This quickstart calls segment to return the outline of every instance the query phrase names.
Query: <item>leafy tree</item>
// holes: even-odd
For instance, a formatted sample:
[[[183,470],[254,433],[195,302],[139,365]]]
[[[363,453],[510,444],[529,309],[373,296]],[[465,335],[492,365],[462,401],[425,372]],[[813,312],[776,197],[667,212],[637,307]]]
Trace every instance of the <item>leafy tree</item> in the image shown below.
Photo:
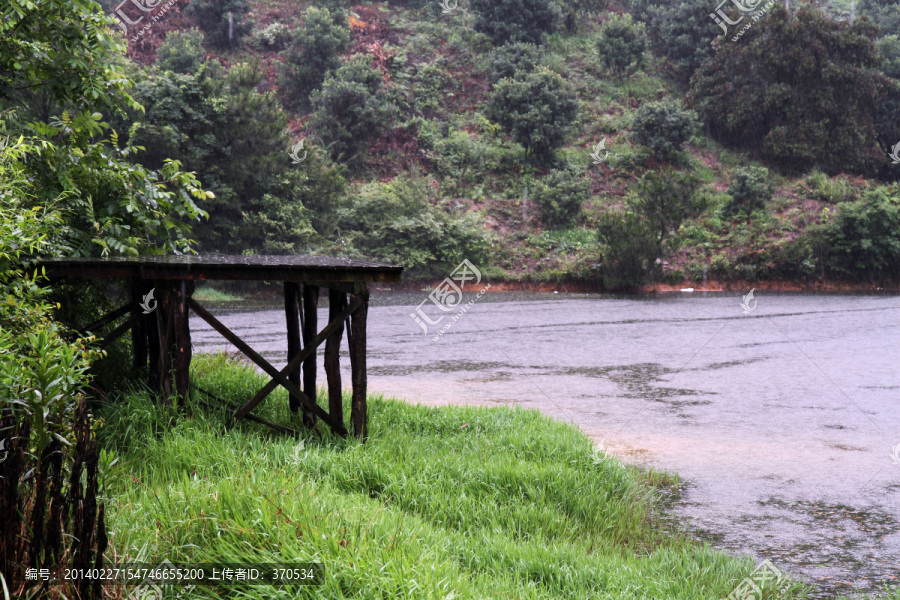
[[[539,209],[541,221],[549,228],[556,229],[565,229],[571,227],[580,216],[585,202],[590,198],[590,184],[587,179],[570,170],[553,170],[538,182],[535,188],[533,198]]]
[[[629,208],[642,217],[656,240],[658,251],[657,256],[661,256],[664,246],[671,236],[686,219],[696,216],[705,208],[705,200],[698,194],[700,182],[694,174],[680,172],[667,168],[660,172],[646,174],[638,183],[636,193],[628,201]]]
[[[823,226],[822,234],[826,245],[826,265],[836,273],[858,279],[900,281],[900,198],[888,188],[881,187],[864,192],[859,201],[842,204],[835,218]]]
[[[255,31],[251,34],[250,44],[258,50],[282,50],[290,40],[291,35],[291,31],[289,27],[279,22],[274,22],[263,29]]]
[[[782,7],[776,6],[743,36],[740,43],[722,44],[715,60],[702,66],[693,80],[689,100],[715,137],[728,145],[757,150],[767,159],[793,171],[805,171],[817,166],[830,173],[842,171],[871,173],[886,160],[879,147],[875,124],[892,82],[875,70],[879,61],[872,38],[876,30],[863,20],[853,24],[832,21],[811,7],[804,6],[790,19]]]
[[[858,16],[867,17],[878,26],[881,35],[900,35],[900,1],[896,0],[858,0],[856,8]]]
[[[571,124],[577,116],[578,103],[576,93],[560,76],[542,67],[530,73],[520,73],[514,78],[503,79],[495,85],[495,92],[489,107],[490,118],[504,128],[526,151],[526,156],[536,159],[550,158],[555,150],[563,144]]]
[[[289,48],[283,53],[284,59],[279,75],[279,83],[287,106],[309,107],[309,94],[321,86],[327,74],[342,65],[338,56],[348,48],[350,39],[350,31],[342,12],[332,12],[325,8],[309,7],[305,13],[303,27],[298,30]]]
[[[492,83],[496,83],[504,78],[514,77],[517,72],[531,72],[541,63],[542,57],[541,49],[535,44],[524,42],[509,42],[497,48],[491,53],[489,67],[489,78]]]
[[[205,32],[209,43],[218,48],[232,47],[238,44],[241,38],[250,32],[252,26],[247,15],[250,9],[249,0],[191,0],[186,9],[186,13],[193,16],[197,25]]]
[[[893,34],[880,38],[876,43],[876,47],[882,60],[882,71],[885,75],[894,79],[900,79],[900,36]]]
[[[628,211],[603,213],[597,221],[598,238],[602,245],[603,251],[600,267],[603,284],[606,289],[616,291],[620,290],[633,291],[642,285],[655,269],[659,250],[657,241],[641,215]]]
[[[169,70],[178,73],[195,73],[204,62],[205,54],[202,47],[204,36],[197,28],[184,31],[170,31],[163,43],[159,45],[156,52],[157,60],[157,65],[160,69]]]
[[[647,44],[645,29],[642,24],[633,22],[631,15],[627,14],[622,15],[610,14],[608,18],[601,26],[596,44],[600,59],[604,66],[618,76],[630,75],[642,67]]]
[[[713,40],[723,33],[709,17],[714,7],[704,0],[678,0],[674,1],[654,0],[632,0],[633,9],[632,13],[647,24],[653,52],[668,59],[678,80],[683,83],[687,83],[693,74],[707,58],[713,55]]]
[[[682,146],[696,133],[698,125],[696,112],[690,110],[686,110],[677,103],[669,101],[645,102],[636,112],[631,125],[631,136],[634,141],[649,148],[653,153],[661,157],[671,157],[681,150]]]
[[[470,6],[475,15],[475,30],[489,35],[497,46],[510,41],[522,41],[537,44],[542,43],[544,35],[555,32],[561,20],[562,13],[558,4],[552,0],[470,0]]]
[[[315,109],[312,122],[313,128],[329,147],[334,160],[354,161],[368,142],[376,137],[395,118],[397,109],[387,98],[387,94],[382,88],[382,74],[370,67],[365,56],[356,56],[327,77],[321,89],[313,94],[312,104]]]
[[[733,173],[729,191],[731,198],[725,209],[725,214],[733,214],[743,210],[748,216],[755,210],[761,210],[772,197],[774,189],[769,177],[769,171],[762,167],[737,168]]]
[[[486,264],[488,257],[488,241],[483,228],[473,214],[464,215],[441,206],[434,206],[428,198],[429,188],[428,181],[416,172],[402,174],[392,182],[371,184],[362,187],[353,198],[349,207],[343,211],[341,220],[342,236],[349,242],[342,252],[355,250],[365,255],[404,266],[411,278],[444,277],[465,258],[477,265]]]

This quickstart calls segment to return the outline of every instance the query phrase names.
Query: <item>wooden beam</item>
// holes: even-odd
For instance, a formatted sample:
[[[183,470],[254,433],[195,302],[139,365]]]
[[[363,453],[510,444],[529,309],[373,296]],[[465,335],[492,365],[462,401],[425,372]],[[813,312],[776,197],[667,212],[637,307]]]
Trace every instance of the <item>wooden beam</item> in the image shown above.
[[[324,352],[324,368],[327,381],[329,401],[329,413],[334,420],[343,422],[343,414],[342,391],[340,367],[340,346],[343,335],[343,320],[340,325],[327,339]],[[329,322],[336,320],[347,304],[347,298],[344,292],[329,288]]]
[[[365,293],[357,296],[353,296],[355,309],[351,316],[350,328],[352,332],[350,344],[351,378],[352,383],[351,424],[354,435],[359,438],[365,440],[367,436],[367,409],[366,340],[366,325],[369,294]]]
[[[139,307],[139,299],[142,299],[145,293],[146,283],[141,280],[131,279],[128,283],[128,288],[131,302],[132,312],[132,318],[136,320],[135,324],[131,330],[133,357],[133,365],[135,369],[142,369],[147,365],[148,357],[148,348],[147,321],[146,316]]]
[[[288,362],[302,351],[300,314],[300,285],[294,282],[283,282],[287,336],[287,358]],[[301,375],[301,370],[299,366],[286,376],[295,386],[300,387]],[[301,404],[299,396],[291,394],[289,398],[289,405],[291,412],[297,412]]]
[[[159,387],[163,400],[168,402],[171,398],[172,384],[172,353],[174,322],[174,305],[172,299],[173,294],[169,282],[156,286],[160,291],[157,312],[157,323],[160,330],[159,377]]]
[[[286,378],[286,374],[296,367],[313,351],[320,341],[316,345],[305,348],[284,370],[280,372],[223,324],[196,302],[192,297],[188,299],[190,308],[225,338],[237,347],[249,358],[267,373],[273,379],[246,404],[237,411],[228,424],[229,429],[238,420],[242,419],[265,398],[279,384],[286,388],[289,392],[298,396],[308,409],[318,416],[337,432],[344,428],[333,423],[329,415],[322,409],[301,390]]]
[[[106,336],[103,337],[100,345],[101,349],[104,349],[121,336],[127,331],[132,328],[136,321],[135,317],[132,316],[116,328]]]
[[[281,371],[282,376],[298,366],[311,353],[338,327],[354,312],[359,305],[359,301],[357,300],[349,306],[334,320],[324,327],[314,340]],[[232,417],[232,421],[240,420],[261,402],[281,381],[273,379],[265,386]],[[324,420],[332,429],[342,435],[346,435],[346,430],[342,423],[333,421],[330,416],[316,404],[313,404],[313,408],[318,416]]]
[[[173,358],[175,386],[176,393],[183,403],[186,399],[189,387],[190,373],[190,365],[192,354],[191,341],[189,325],[189,314],[187,300],[194,291],[194,281],[181,280],[177,285],[177,290],[173,292],[174,338]]]
[[[222,406],[217,406],[199,399],[198,401],[205,406],[212,409],[218,409],[232,412],[239,407],[234,406],[204,389],[192,384],[191,387],[198,391],[219,402]],[[250,414],[246,416],[247,419],[267,426],[283,433],[286,433],[295,437],[299,437],[299,433],[288,427],[280,425]]]
[[[315,338],[318,326],[317,318],[318,312],[319,287],[303,284],[303,310],[304,318],[302,335],[304,346],[309,347]],[[303,392],[316,403],[317,393],[316,383],[317,377],[316,351],[314,347],[303,363]],[[309,425],[314,427],[315,421],[314,417]]]
[[[94,332],[111,322],[132,311],[137,308],[137,303],[133,301],[123,306],[112,311],[89,325],[79,329],[79,333]]]

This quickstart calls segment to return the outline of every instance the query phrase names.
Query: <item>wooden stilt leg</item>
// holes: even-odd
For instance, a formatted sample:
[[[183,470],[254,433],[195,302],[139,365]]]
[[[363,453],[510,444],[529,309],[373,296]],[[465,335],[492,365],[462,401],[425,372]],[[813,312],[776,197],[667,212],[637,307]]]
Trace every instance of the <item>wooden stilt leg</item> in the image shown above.
[[[334,421],[343,422],[343,410],[340,365],[340,346],[343,335],[343,322],[341,326],[327,338],[324,353],[324,367],[328,386],[329,406],[329,413]],[[346,294],[337,290],[329,289],[329,322],[334,321],[346,307],[347,303]]]
[[[144,289],[144,293],[148,293],[153,288],[157,303],[155,309],[150,314],[144,315],[142,309],[142,315],[145,319],[148,347],[148,384],[151,390],[160,390],[160,384],[161,350],[160,327],[159,322],[161,311],[158,304],[159,294],[154,290],[158,286],[158,282],[145,282]]]
[[[354,296],[363,302],[351,316],[350,327],[352,334],[350,341],[351,376],[352,384],[351,423],[354,435],[361,439],[365,440],[367,436],[367,402],[366,395],[367,391],[366,366],[366,322],[369,296],[368,291]]]
[[[178,397],[183,404],[186,400],[189,388],[190,368],[192,353],[189,324],[189,312],[187,298],[193,294],[194,282],[190,280],[182,280],[177,283],[177,287],[172,296],[172,302],[174,333],[173,363],[174,367],[175,390]]]
[[[170,402],[172,393],[172,355],[174,320],[174,304],[172,300],[173,292],[167,283],[156,288],[158,298],[157,321],[159,328],[160,345],[159,362],[159,390],[163,401]]]
[[[287,361],[289,362],[301,352],[300,293],[300,284],[293,282],[284,282],[284,293],[287,335]],[[300,388],[301,372],[301,367],[299,366],[287,375],[289,381]],[[289,398],[289,407],[292,412],[297,412],[302,404],[300,398],[292,394]]]
[[[317,334],[317,308],[319,293],[319,288],[315,286],[303,285],[303,312],[304,316],[303,329],[303,344],[308,348]],[[316,382],[316,373],[317,367],[315,350],[303,361],[303,391],[314,403],[317,397]],[[311,425],[315,425],[315,416],[309,415]]]
[[[129,290],[132,307],[131,313],[135,323],[131,331],[133,354],[133,365],[135,369],[142,369],[147,366],[148,354],[147,321],[142,309],[137,304],[143,300],[143,295],[150,291],[144,289],[146,284],[143,280],[134,279],[129,281]]]

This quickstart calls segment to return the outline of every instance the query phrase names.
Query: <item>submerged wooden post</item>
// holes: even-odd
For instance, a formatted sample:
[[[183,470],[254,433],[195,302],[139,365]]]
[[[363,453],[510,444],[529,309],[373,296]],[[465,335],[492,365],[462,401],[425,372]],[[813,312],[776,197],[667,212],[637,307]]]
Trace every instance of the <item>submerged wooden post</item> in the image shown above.
[[[283,282],[287,335],[287,362],[290,363],[301,351],[300,294],[300,284],[293,282]],[[299,366],[287,375],[288,380],[300,388],[301,367]],[[292,393],[289,397],[289,405],[291,412],[297,412],[301,405],[301,399]]]
[[[369,295],[368,291],[361,294],[354,294],[353,298],[361,300],[361,304],[352,314],[350,324],[350,353],[352,386],[351,423],[354,435],[364,440],[367,436],[367,409],[366,388],[367,384],[366,371],[366,324]]]
[[[327,338],[324,353],[324,368],[328,385],[329,413],[333,420],[343,422],[343,410],[340,365],[340,347],[343,334],[343,320],[341,325]],[[335,321],[346,307],[347,303],[346,293],[338,290],[329,289],[329,322]]]
[[[189,389],[190,377],[190,365],[192,353],[189,323],[188,297],[192,295],[194,288],[194,281],[180,280],[173,291],[172,296],[173,326],[174,332],[173,363],[174,368],[175,390],[182,403],[186,401]]]
[[[319,294],[319,287],[303,284],[303,342],[305,347],[309,347],[317,335],[317,309]],[[314,350],[303,362],[303,393],[315,403],[317,398],[316,381],[316,354]],[[315,425],[315,417],[307,414],[311,425]]]

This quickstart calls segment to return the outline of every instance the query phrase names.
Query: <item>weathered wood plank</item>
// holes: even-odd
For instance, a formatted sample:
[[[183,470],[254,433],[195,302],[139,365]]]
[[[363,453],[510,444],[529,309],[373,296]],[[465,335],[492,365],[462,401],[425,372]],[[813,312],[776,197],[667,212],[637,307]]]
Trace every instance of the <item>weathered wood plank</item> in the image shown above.
[[[194,289],[194,282],[181,280],[173,295],[173,302],[174,354],[173,358],[175,389],[177,396],[184,402],[188,394],[190,374],[190,365],[192,354],[189,320],[188,301]]]
[[[287,333],[287,357],[288,363],[302,351],[300,315],[300,285],[294,282],[283,282]],[[289,380],[296,386],[300,387],[301,375],[301,369],[299,366],[287,375]],[[289,407],[292,412],[297,412],[301,406],[300,398],[292,394],[289,398]]]
[[[350,323],[352,334],[350,345],[351,376],[352,386],[351,415],[351,424],[355,437],[365,440],[367,436],[367,409],[366,342],[366,323],[369,297],[368,293],[353,296],[354,303],[357,307],[353,312]]]
[[[304,318],[302,335],[304,346],[308,347],[315,338],[318,327],[317,318],[318,314],[317,310],[319,295],[319,287],[303,284],[303,310]],[[317,398],[316,382],[317,378],[316,350],[314,347],[303,363],[303,392],[315,402]],[[313,416],[311,422],[306,423],[311,426],[315,426],[315,420]]]
[[[130,302],[125,305],[116,309],[105,315],[96,321],[86,326],[79,329],[79,333],[96,332],[106,325],[126,314],[133,311],[138,306]]]
[[[132,318],[135,319],[135,324],[131,330],[133,357],[133,365],[135,369],[142,369],[147,365],[148,355],[148,346],[147,319],[139,305],[146,293],[145,288],[145,282],[133,279],[128,282]]]

